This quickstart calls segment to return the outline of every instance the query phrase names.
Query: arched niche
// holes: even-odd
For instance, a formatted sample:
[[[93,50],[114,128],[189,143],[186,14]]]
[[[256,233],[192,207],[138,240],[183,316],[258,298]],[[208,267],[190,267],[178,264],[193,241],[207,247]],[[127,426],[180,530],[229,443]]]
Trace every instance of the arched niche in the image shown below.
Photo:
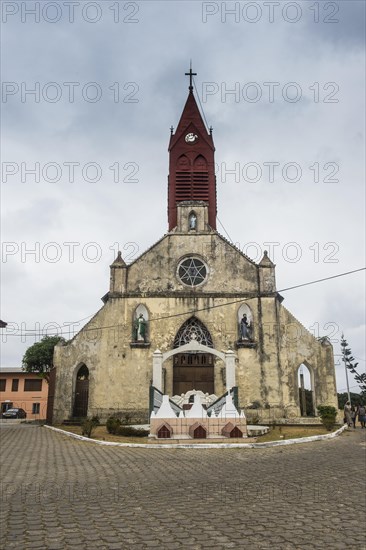
[[[199,155],[195,158],[194,163],[194,171],[207,171],[207,162],[204,156],[203,155]]]
[[[185,171],[190,170],[191,164],[190,160],[189,159],[186,155],[182,154],[177,160],[177,170],[181,171]]]
[[[87,416],[88,409],[89,387],[89,376],[90,376],[88,367],[83,362],[77,366],[76,370],[75,385],[73,405],[73,417],[80,418]]]
[[[132,333],[132,338],[134,342],[140,343],[144,343],[148,342],[149,330],[148,332],[149,315],[148,311],[145,305],[139,304],[135,309],[133,314]]]
[[[194,210],[193,210],[189,213],[188,220],[188,229],[191,231],[193,231],[197,229],[197,216]]]
[[[297,383],[297,387],[298,403],[300,408],[300,412],[302,417],[311,416],[315,416],[315,403],[314,380],[314,376],[313,369],[305,362],[298,366],[296,379]]]
[[[243,342],[247,341],[248,342],[254,342],[254,328],[253,315],[251,310],[249,306],[245,303],[240,306],[237,313],[238,333],[238,340]]]

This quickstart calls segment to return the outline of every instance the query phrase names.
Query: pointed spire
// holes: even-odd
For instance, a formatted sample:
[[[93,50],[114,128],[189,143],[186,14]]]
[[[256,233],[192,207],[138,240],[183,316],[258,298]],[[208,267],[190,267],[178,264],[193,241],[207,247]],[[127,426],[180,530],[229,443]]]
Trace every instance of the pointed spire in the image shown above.
[[[198,131],[205,140],[210,146],[213,151],[214,149],[212,136],[207,129],[193,93],[189,93],[180,119],[175,131],[171,136],[170,148],[178,140],[182,133],[188,131],[188,126],[193,125],[195,132]]]
[[[126,264],[123,259],[121,251],[118,251],[118,254],[116,258],[113,263],[112,263],[110,267],[122,267],[126,266]]]
[[[266,249],[264,252],[264,254],[262,259],[259,263],[260,266],[265,267],[275,267],[275,265],[270,259],[268,256],[268,253]]]

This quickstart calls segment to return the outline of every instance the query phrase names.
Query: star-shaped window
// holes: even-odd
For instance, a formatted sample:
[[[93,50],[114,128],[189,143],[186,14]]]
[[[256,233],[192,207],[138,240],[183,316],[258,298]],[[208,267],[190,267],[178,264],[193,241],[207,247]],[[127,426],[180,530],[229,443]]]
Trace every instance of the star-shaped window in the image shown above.
[[[189,286],[195,286],[199,285],[204,282],[207,276],[207,269],[205,264],[199,258],[190,257],[185,259],[179,264],[178,271],[178,276],[182,283]]]

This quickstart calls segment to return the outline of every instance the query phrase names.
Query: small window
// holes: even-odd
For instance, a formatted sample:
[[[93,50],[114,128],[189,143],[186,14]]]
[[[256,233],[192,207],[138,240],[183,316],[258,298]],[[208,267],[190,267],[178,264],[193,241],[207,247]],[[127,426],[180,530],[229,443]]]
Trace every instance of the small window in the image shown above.
[[[32,414],[39,414],[40,412],[40,403],[33,403],[32,406]]]
[[[0,379],[0,391],[4,392],[6,388],[6,379]]]
[[[42,389],[42,379],[25,379],[24,384],[24,391],[41,391]]]
[[[14,392],[18,391],[19,383],[19,379],[13,379],[12,382],[12,390],[10,390]]]

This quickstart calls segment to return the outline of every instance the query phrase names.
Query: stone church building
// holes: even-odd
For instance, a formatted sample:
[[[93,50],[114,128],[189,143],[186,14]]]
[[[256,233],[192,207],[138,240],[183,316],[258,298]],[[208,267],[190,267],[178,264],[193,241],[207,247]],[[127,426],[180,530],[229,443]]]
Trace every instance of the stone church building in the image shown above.
[[[312,389],[313,413],[320,404],[337,405],[333,349],[327,338],[317,339],[283,306],[283,297],[276,291],[275,266],[266,253],[258,264],[253,261],[217,232],[216,225],[216,181],[212,130],[206,128],[195,100],[191,72],[189,94],[176,130],[171,130],[169,150],[168,205],[168,231],[159,241],[127,266],[120,252],[110,268],[110,285],[100,310],[72,340],[55,348],[51,404],[54,424],[75,417],[98,415],[103,419],[114,413],[126,413],[135,421],[147,422],[149,417],[149,397],[152,387],[178,401],[192,390],[200,391],[212,400],[235,387],[240,408],[268,410],[273,419],[285,418],[292,419],[301,416],[298,375],[300,366],[305,365],[309,370]]]

